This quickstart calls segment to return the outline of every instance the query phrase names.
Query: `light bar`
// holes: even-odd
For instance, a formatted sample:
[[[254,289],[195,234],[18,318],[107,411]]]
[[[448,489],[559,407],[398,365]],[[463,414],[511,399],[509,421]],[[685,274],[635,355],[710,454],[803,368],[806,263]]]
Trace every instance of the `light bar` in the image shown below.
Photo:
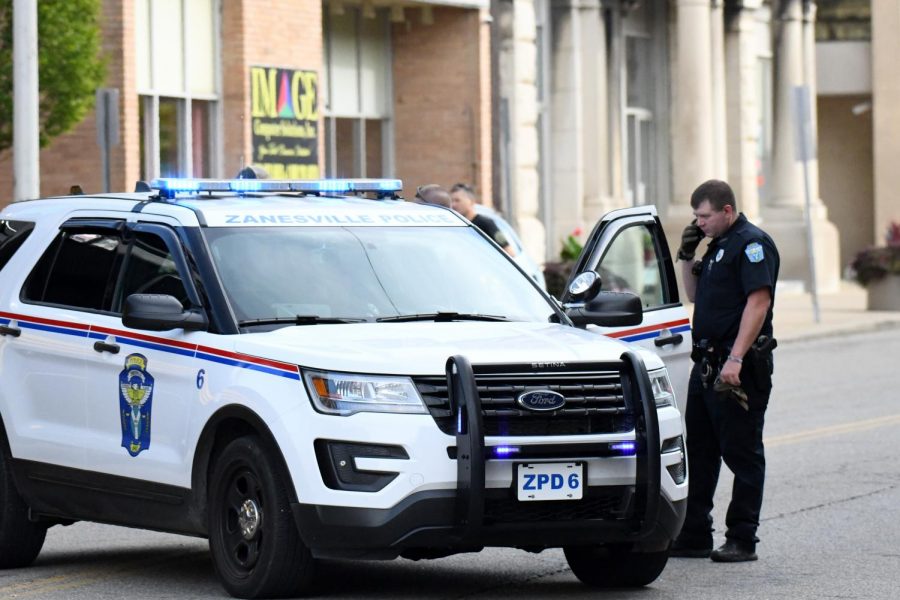
[[[164,197],[173,198],[179,193],[218,192],[234,192],[238,193],[259,192],[343,193],[355,193],[372,192],[382,194],[398,192],[402,190],[402,181],[397,179],[335,179],[313,180],[281,180],[237,179],[230,180],[175,178],[159,178],[153,180],[150,185],[151,189],[159,190]]]

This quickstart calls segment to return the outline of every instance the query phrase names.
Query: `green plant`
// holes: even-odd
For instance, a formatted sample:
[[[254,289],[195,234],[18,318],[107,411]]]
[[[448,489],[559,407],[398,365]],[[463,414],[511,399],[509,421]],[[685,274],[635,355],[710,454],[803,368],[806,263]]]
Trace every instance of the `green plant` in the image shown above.
[[[881,279],[889,274],[900,275],[900,223],[894,222],[889,226],[885,237],[886,245],[878,247],[869,247],[859,252],[850,265],[850,269],[857,281],[864,286]]]
[[[583,233],[580,227],[578,227],[562,241],[562,248],[560,252],[560,258],[564,261],[575,261],[580,255],[583,249],[583,244],[577,239]]]
[[[93,105],[95,91],[105,81],[105,65],[100,55],[101,43],[99,23],[101,0],[42,0],[37,2],[38,18],[38,50],[40,145],[45,147],[52,138],[66,132],[82,120]],[[12,0],[0,0],[0,152],[12,147],[13,119],[13,39]]]

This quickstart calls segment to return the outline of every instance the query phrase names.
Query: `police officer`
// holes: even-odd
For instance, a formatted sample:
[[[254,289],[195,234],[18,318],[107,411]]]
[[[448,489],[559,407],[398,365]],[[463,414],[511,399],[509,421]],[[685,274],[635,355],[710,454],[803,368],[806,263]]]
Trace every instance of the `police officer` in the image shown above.
[[[771,238],[736,211],[735,194],[727,183],[712,179],[700,185],[690,197],[695,220],[685,228],[679,253],[687,296],[695,303],[693,319],[694,365],[690,376],[686,414],[687,451],[690,475],[687,515],[681,534],[671,548],[671,556],[706,558],[719,562],[756,561],[756,537],[763,494],[765,463],[762,436],[765,412],[771,390],[773,334],[772,321],[775,288],[779,267],[779,255]],[[732,496],[726,516],[726,543],[713,551],[712,518],[713,499],[722,459],[734,474]],[[701,261],[694,261],[695,250],[704,236],[712,238]]]

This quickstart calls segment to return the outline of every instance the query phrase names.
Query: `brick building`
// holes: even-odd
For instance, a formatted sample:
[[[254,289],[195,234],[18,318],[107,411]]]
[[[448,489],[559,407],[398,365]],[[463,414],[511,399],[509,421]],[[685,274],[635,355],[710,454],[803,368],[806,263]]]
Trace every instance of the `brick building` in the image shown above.
[[[414,195],[417,184],[471,182],[485,198],[491,197],[491,149],[490,38],[487,0],[421,1],[361,0],[103,0],[101,21],[103,49],[107,62],[106,87],[119,90],[120,139],[110,154],[110,189],[131,190],[135,182],[161,176],[231,177],[245,164],[262,163],[275,176],[399,177],[405,181],[407,197]],[[41,196],[61,194],[77,183],[88,193],[103,191],[104,183],[94,113],[70,132],[57,138],[40,153]],[[0,206],[13,199],[13,168],[11,151],[0,156]]]

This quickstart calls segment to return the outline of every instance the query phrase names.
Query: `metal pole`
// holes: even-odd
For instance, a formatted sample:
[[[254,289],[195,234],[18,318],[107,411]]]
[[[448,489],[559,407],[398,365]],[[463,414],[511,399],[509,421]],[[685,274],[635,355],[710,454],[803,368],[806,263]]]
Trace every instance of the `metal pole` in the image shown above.
[[[810,90],[808,86],[802,85],[793,87],[794,115],[796,126],[796,159],[802,163],[804,182],[804,195],[805,201],[804,218],[806,231],[810,287],[814,319],[817,325],[820,321],[819,300],[818,298],[814,242],[811,211],[812,207],[808,162],[815,156],[813,144],[810,103]]]
[[[40,197],[38,86],[37,2],[33,0],[14,0],[13,9],[13,60],[14,64],[13,125],[14,201]]]

